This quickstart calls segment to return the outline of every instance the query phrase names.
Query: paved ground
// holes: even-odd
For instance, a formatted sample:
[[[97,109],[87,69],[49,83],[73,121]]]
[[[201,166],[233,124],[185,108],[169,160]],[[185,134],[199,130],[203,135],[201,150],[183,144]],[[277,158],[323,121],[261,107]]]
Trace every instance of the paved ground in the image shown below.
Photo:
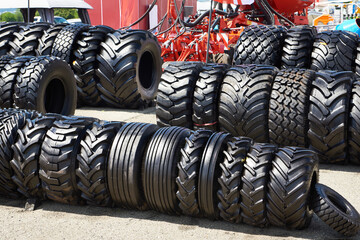
[[[152,211],[144,212],[120,209],[101,208],[88,206],[71,206],[50,202],[43,203],[38,210],[31,212],[23,211],[24,201],[4,199],[0,197],[0,239],[123,239],[241,239],[337,239],[342,237],[331,230],[316,217],[313,217],[313,222],[308,229],[300,231],[291,231],[273,227],[261,229],[247,226],[243,224],[237,225],[224,222],[178,216],[169,216]],[[320,171],[320,182],[326,184],[338,191],[352,203],[360,211],[360,167],[323,165]],[[106,120],[131,121],[137,121],[155,123],[154,109],[148,109],[142,112],[132,111],[117,111],[110,109],[99,110],[91,109],[81,109],[76,111],[77,115],[96,117]],[[356,239],[360,239],[359,234]]]

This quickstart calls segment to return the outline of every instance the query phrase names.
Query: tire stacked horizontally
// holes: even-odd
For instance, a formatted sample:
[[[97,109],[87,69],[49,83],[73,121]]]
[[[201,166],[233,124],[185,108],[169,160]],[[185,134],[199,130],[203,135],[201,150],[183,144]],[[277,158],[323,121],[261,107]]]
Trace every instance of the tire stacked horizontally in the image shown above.
[[[108,106],[122,108],[142,108],[148,106],[155,97],[161,74],[161,68],[162,62],[160,54],[160,47],[156,38],[150,32],[138,30],[116,31],[110,27],[102,26],[91,26],[84,24],[61,24],[53,25],[45,23],[27,24],[9,24],[0,25],[0,56],[6,55],[17,56],[54,56],[66,61],[72,68],[75,74],[76,82],[80,105],[101,106]]]
[[[205,130],[194,131],[180,127],[168,127],[160,128],[154,124],[137,123],[109,122],[87,117],[70,117],[54,114],[42,114],[23,110],[3,109],[0,113],[0,139],[2,143],[0,149],[0,195],[16,198],[23,196],[29,199],[43,200],[48,199],[67,204],[88,204],[100,206],[117,206],[126,208],[143,210],[150,209],[169,214],[182,214],[195,217],[202,216],[215,220],[220,219],[235,223],[244,223],[261,227],[270,225],[292,229],[303,229],[309,226],[312,218],[313,210],[327,223],[338,232],[348,236],[356,235],[360,227],[360,217],[355,209],[336,192],[318,183],[319,176],[317,155],[314,151],[299,147],[278,147],[272,144],[258,143],[247,137],[234,137],[228,133]]]

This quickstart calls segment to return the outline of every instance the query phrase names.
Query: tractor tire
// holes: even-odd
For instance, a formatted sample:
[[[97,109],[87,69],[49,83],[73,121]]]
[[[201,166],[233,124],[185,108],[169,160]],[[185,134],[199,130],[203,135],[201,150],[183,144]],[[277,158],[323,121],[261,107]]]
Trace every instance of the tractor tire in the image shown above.
[[[234,65],[249,64],[261,64],[274,66],[279,67],[281,66],[282,49],[283,48],[286,31],[283,27],[262,25],[254,26],[256,25],[246,26],[242,33],[241,33],[236,45],[234,55],[234,59],[233,61]]]
[[[192,116],[193,112],[193,99],[196,81],[198,80],[200,72],[203,66],[203,63],[197,62],[174,62],[167,65],[161,77],[161,83],[160,81],[157,97],[157,102],[156,109],[157,123],[160,127],[177,126],[185,127],[191,129],[193,128]]]
[[[225,53],[217,53],[212,55],[212,59],[211,59],[213,63],[219,64],[232,65],[232,60],[229,54]]]
[[[54,122],[52,127],[47,132],[43,142],[39,162],[40,168],[39,173],[42,184],[42,188],[45,193],[47,198],[61,203],[70,204],[82,204],[83,202],[80,197],[81,193],[77,186],[76,174],[76,170],[78,167],[77,159],[80,149],[80,143],[88,129],[92,126],[94,119],[88,118],[79,118],[73,117],[71,118],[66,118]]]
[[[199,75],[198,79],[195,86],[193,104],[193,113],[192,117],[193,123],[193,127],[195,130],[204,128],[215,131],[218,130],[218,100],[220,92],[220,88],[225,72],[225,65],[207,64],[203,68]]]
[[[220,200],[218,204],[218,209],[219,209],[221,218],[229,222],[238,223],[242,222],[241,217],[240,210],[241,210],[240,206],[241,200],[240,191],[241,177],[243,173],[243,166],[246,159],[247,154],[252,143],[252,141],[250,138],[242,137],[234,137],[227,144],[227,148],[224,152],[224,161],[220,165],[221,171],[221,175],[218,179],[219,185],[220,183],[220,188],[217,193],[218,199]]]
[[[61,30],[57,35],[54,41],[51,52],[51,56],[59,57],[60,59],[64,60],[68,63],[71,64],[75,59],[74,52],[77,48],[77,41],[80,36],[82,32],[86,31],[89,29],[89,25],[81,23],[76,23],[78,24],[71,24],[64,27]]]
[[[36,56],[36,50],[38,49],[39,43],[39,39],[41,39],[44,34],[44,33],[50,26],[50,24],[46,23],[38,23],[34,24],[29,24],[24,26],[20,26],[18,32],[14,32],[14,39],[12,42],[8,42],[12,49],[9,50],[9,54],[15,56]]]
[[[73,67],[76,79],[78,95],[78,101],[82,104],[93,106],[97,106],[101,99],[98,91],[96,87],[98,81],[95,74],[96,73],[97,65],[96,57],[100,52],[100,47],[101,43],[105,41],[108,33],[114,32],[114,29],[106,26],[94,26],[89,28],[89,30],[82,33],[77,43],[78,47],[75,52],[75,60],[72,66]]]
[[[268,126],[269,104],[271,91],[271,87],[277,71],[275,67],[250,65],[251,66],[241,66],[230,68],[225,75],[221,88],[219,106],[219,122],[220,130],[228,132],[235,136],[244,136],[249,137],[258,142],[269,142]]]
[[[217,197],[217,193],[220,188],[220,185],[218,181],[221,175],[220,165],[220,161],[225,157],[224,151],[226,148],[227,144],[231,137],[230,134],[221,132],[219,133],[213,133],[210,137],[205,147],[201,160],[199,172],[198,185],[198,201],[200,212],[204,217],[215,220],[220,217],[220,210],[218,209],[218,205],[220,201]]]
[[[185,138],[190,136],[190,131],[187,129],[179,127],[169,127],[165,128],[160,128],[152,137],[148,146],[143,164],[143,172],[142,177],[145,199],[151,209],[164,213],[171,214],[180,214],[179,202],[176,195],[177,190],[175,178],[178,176],[177,165],[180,160],[181,156],[180,150],[185,143]]]
[[[312,84],[312,89],[310,97],[310,103],[308,119],[309,119],[309,125],[308,136],[310,149],[316,151],[319,155],[320,161],[330,163],[346,161],[347,155],[348,127],[350,107],[350,100],[352,83],[355,79],[355,74],[351,72],[320,71],[316,73],[316,77]]]
[[[285,69],[294,68],[299,68],[306,69],[310,68],[311,60],[311,55],[316,34],[316,30],[314,27],[304,26],[299,26],[289,29],[285,35],[285,40],[283,48],[282,61],[281,68]]]
[[[76,85],[73,72],[67,63],[55,57],[44,56],[42,57],[35,58],[25,63],[25,65],[21,70],[16,82],[14,94],[14,104],[20,108],[36,110],[43,113],[58,113],[64,115],[73,115],[75,111],[77,98]]]
[[[124,108],[141,108],[148,105],[155,98],[161,75],[161,66],[162,64],[160,47],[156,38],[149,31],[134,30],[120,31],[120,30],[108,35],[107,39],[101,45],[100,53],[97,57],[98,66],[96,73],[98,79],[97,88],[103,101],[110,106]]]
[[[349,130],[349,139],[348,143],[349,153],[349,162],[358,165],[360,165],[360,82],[356,81],[353,85],[352,89],[352,93],[350,107]]]
[[[315,72],[311,70],[293,69],[284,69],[277,74],[272,87],[270,103],[269,118],[269,131],[270,143],[272,143],[283,146],[290,146],[307,147],[308,143],[307,134],[309,127],[308,115],[310,102],[309,101],[312,83],[315,79]]]
[[[333,229],[347,237],[351,237],[356,235],[360,229],[360,216],[356,209],[343,197],[338,193],[332,189],[324,185],[320,184],[315,185],[316,192],[312,201],[313,205],[313,209],[316,215],[323,221]]]
[[[293,147],[287,147],[283,148],[279,148],[272,163],[272,168],[270,172],[270,178],[267,185],[268,190],[266,206],[267,216],[269,223],[275,226],[293,229],[303,229],[309,226],[312,216],[312,211],[310,210],[311,198],[313,196],[315,189],[315,185],[318,181],[318,160],[317,156],[313,151],[301,148]]]
[[[310,68],[315,71],[322,70],[349,71],[355,71],[355,67],[356,51],[358,43],[359,38],[357,34],[351,32],[338,30],[322,32],[316,36],[311,57],[311,64]]]
[[[197,188],[200,164],[201,159],[203,151],[208,140],[212,133],[212,131],[206,130],[197,130],[185,139],[185,146],[181,150],[181,159],[178,165],[178,169],[179,173],[176,181],[178,188],[176,195],[179,201],[179,207],[183,214],[190,216],[196,217],[200,214],[198,203],[198,193]]]
[[[2,56],[7,55],[11,48],[10,44],[14,39],[15,38],[14,33],[18,32],[19,30],[19,25],[11,24],[13,23],[9,23],[7,24],[1,25],[0,30],[0,56]]]
[[[241,180],[240,190],[241,200],[241,216],[244,223],[254,226],[265,227],[268,223],[266,216],[266,197],[268,192],[267,185],[270,178],[269,174],[272,167],[272,161],[274,158],[277,147],[273,145],[264,143],[254,143],[251,147],[244,162],[244,168]]]
[[[68,25],[69,24],[56,24],[54,25],[53,25],[48,29],[44,32],[43,36],[39,39],[39,44],[37,49],[36,50],[36,56],[50,56],[51,54],[53,45],[57,36],[64,27]]]
[[[77,187],[81,192],[81,196],[89,205],[104,206],[110,206],[112,201],[110,195],[106,177],[107,163],[111,145],[117,132],[123,124],[119,122],[106,122],[102,124],[97,122],[94,122],[91,128],[87,129],[83,140],[81,140],[80,147],[80,151],[77,156],[78,166],[76,170],[76,174],[78,178]]]
[[[153,135],[158,129],[157,125],[142,123],[127,123],[119,130],[112,144],[108,159],[107,180],[112,200],[117,205],[129,209],[136,209],[143,210],[147,209],[147,205],[144,200],[144,196],[141,179],[141,170],[143,163],[143,157],[145,153],[147,144]]]

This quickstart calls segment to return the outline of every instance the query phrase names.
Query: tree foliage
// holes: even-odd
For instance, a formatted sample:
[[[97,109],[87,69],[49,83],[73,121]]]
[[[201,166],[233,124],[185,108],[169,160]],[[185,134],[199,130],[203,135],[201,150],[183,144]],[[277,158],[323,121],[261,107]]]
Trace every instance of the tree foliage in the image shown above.
[[[0,15],[0,21],[3,22],[21,22],[23,21],[23,17],[19,9],[17,9],[16,12],[12,13],[13,12],[5,12]]]
[[[59,16],[64,18],[66,19],[79,18],[79,17],[77,9],[54,9],[54,14],[55,16]]]

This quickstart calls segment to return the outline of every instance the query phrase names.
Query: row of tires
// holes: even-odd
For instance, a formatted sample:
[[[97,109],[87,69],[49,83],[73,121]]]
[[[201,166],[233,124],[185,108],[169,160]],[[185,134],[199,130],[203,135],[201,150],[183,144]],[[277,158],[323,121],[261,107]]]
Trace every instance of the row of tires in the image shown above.
[[[101,206],[119,206],[124,208],[145,210],[149,208],[167,214],[182,214],[207,217],[211,219],[222,219],[236,223],[242,222],[261,227],[272,225],[294,229],[302,229],[309,226],[314,211],[333,228],[344,235],[351,236],[356,234],[360,227],[359,214],[351,205],[336,192],[318,183],[318,157],[313,151],[297,147],[278,148],[274,145],[257,143],[246,137],[233,137],[227,133],[204,130],[193,131],[179,127],[170,127],[160,128],[154,124],[136,123],[107,122],[92,118],[78,117],[67,117],[55,114],[41,114],[24,110],[4,109],[0,113],[1,144],[0,193],[4,196],[49,199],[68,204],[89,204]],[[336,204],[346,205],[345,209],[340,207]]]
[[[47,23],[26,24],[16,23],[18,24],[9,23],[0,26],[0,55],[25,56],[54,56],[66,61],[72,68],[75,74],[80,105],[86,105],[95,106],[104,105],[121,108],[141,108],[147,106],[155,97],[158,84],[160,79],[162,63],[160,49],[157,38],[147,31],[137,30],[115,30],[106,26],[91,26],[84,24],[73,24],[69,25],[63,24],[52,25]]]
[[[319,155],[321,162],[349,162],[360,165],[360,83],[355,80],[355,73],[348,71],[317,71],[302,69],[287,69],[279,70],[275,67],[263,65],[246,65],[230,67],[217,64],[189,63],[170,63],[164,70],[158,92],[156,112],[158,125],[163,127],[168,126],[180,126],[192,129],[205,129],[218,130],[231,133],[235,136],[247,136],[258,142],[268,142],[282,146],[296,146],[309,148],[316,151]]]

